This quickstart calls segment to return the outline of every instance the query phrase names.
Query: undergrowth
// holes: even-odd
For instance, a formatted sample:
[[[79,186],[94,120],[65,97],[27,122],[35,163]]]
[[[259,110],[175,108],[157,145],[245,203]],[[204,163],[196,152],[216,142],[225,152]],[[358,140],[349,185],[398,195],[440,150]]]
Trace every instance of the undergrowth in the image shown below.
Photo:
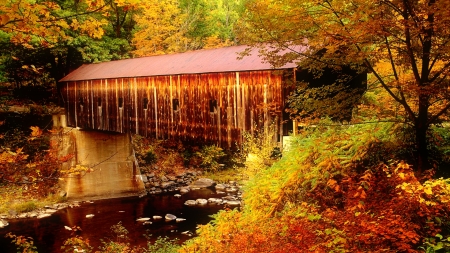
[[[412,167],[398,158],[403,157],[405,145],[401,138],[404,129],[391,123],[385,123],[353,125],[340,125],[327,121],[312,128],[306,129],[294,138],[288,151],[284,153],[282,158],[269,167],[262,169],[256,168],[257,172],[246,185],[244,193],[244,205],[241,211],[236,210],[222,211],[217,214],[213,222],[200,228],[199,236],[187,242],[180,252],[281,252],[424,252],[450,252],[450,179],[432,179],[432,170],[417,177]]]

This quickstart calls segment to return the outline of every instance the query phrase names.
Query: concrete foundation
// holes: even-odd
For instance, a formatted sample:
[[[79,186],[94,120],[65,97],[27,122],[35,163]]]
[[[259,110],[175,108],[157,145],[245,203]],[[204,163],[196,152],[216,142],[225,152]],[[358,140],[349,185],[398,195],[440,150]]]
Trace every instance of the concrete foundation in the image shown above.
[[[146,190],[138,167],[135,158],[132,148],[129,134],[124,134],[94,131],[85,131],[77,129],[68,129],[70,137],[66,139],[65,147],[71,147],[72,151],[75,155],[75,162],[72,162],[72,167],[74,163],[86,166],[93,169],[93,171],[80,175],[73,175],[65,179],[65,188],[68,199],[101,199],[138,195]]]

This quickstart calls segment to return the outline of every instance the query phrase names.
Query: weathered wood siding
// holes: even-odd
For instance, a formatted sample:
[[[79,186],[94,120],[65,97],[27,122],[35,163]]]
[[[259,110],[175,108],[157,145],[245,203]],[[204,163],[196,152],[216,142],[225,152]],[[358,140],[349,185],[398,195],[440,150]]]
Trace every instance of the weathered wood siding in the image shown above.
[[[125,133],[125,132],[163,139],[193,140],[208,143],[214,143],[223,147],[229,147],[242,142],[242,135],[244,131],[252,132],[261,127],[266,127],[275,120],[279,127],[284,103],[283,76],[279,71],[251,71],[247,72],[236,72],[201,74],[187,74],[168,76],[161,76],[80,81],[75,81],[64,83],[62,90],[66,103],[68,126],[90,129]]]

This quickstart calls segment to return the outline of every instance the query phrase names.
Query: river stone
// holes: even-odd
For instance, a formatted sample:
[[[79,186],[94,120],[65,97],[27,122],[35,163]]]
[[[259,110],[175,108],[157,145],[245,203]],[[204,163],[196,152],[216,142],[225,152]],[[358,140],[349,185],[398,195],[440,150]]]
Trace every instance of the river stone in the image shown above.
[[[235,187],[231,187],[229,188],[228,189],[227,187],[226,192],[233,193],[237,192],[239,189],[240,188]]]
[[[191,183],[191,188],[206,188],[213,187],[216,183],[211,179],[205,178],[201,178],[197,180],[192,184]]]
[[[216,190],[220,191],[224,191],[226,188],[227,187],[223,184],[217,184],[215,187]]]
[[[160,177],[160,180],[163,182],[165,182],[169,181],[167,177],[163,175]]]
[[[183,172],[175,176],[178,178],[182,178],[186,176],[186,174],[187,173]]]
[[[184,204],[188,206],[194,206],[198,203],[194,200],[186,200]]]
[[[181,218],[176,218],[176,222],[182,222],[186,220],[187,219]]]
[[[156,188],[154,192],[156,193],[154,194],[158,194],[162,193],[162,190],[160,188]]]
[[[241,204],[241,202],[237,200],[229,200],[231,201],[227,201],[227,204],[231,206],[240,206]]]
[[[198,205],[205,205],[209,202],[205,199],[197,199],[196,202]]]
[[[176,182],[170,181],[166,182],[161,183],[161,188],[166,189],[176,184],[174,183]]]
[[[209,198],[208,201],[210,203],[220,204],[222,201],[221,199],[215,198]]]
[[[36,217],[39,219],[47,217],[50,217],[52,215],[47,213],[43,213],[41,214],[40,214]]]
[[[162,218],[162,216],[158,216],[157,215],[153,216],[153,220],[157,221],[155,220],[161,220]]]
[[[143,217],[145,218],[139,218],[135,221],[140,222],[148,221],[151,219],[147,217]]]
[[[174,215],[170,214],[166,214],[165,216],[165,220],[168,221],[176,220],[178,218]]]
[[[94,214],[90,214],[86,215],[86,218],[93,218],[94,216]]]
[[[18,218],[27,218],[28,217],[28,213],[22,213],[18,215]]]
[[[191,190],[190,189],[189,187],[181,187],[180,190],[181,195],[182,194],[187,193]]]
[[[230,201],[236,200],[236,198],[232,196],[226,196],[222,198],[222,199]]]
[[[0,220],[0,228],[3,228],[9,225],[9,223],[8,222],[4,220]]]
[[[175,181],[176,180],[176,176],[170,175],[165,176],[171,181]]]
[[[174,197],[179,198],[182,196],[179,194],[175,194]]]

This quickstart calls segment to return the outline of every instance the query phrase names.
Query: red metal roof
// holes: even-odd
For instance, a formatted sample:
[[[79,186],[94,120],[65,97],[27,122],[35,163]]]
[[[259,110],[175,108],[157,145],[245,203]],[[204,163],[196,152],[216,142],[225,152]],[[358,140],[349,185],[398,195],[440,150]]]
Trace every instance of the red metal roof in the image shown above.
[[[60,80],[61,82],[70,81],[132,77],[157,76],[165,75],[188,74],[209,73],[243,71],[274,69],[272,65],[264,61],[262,57],[258,55],[258,49],[252,49],[249,55],[239,59],[238,53],[243,51],[249,46],[233,46],[223,48],[192,51],[184,53],[152,56],[91,64],[83,65]],[[295,68],[297,64],[289,63],[277,69]]]

